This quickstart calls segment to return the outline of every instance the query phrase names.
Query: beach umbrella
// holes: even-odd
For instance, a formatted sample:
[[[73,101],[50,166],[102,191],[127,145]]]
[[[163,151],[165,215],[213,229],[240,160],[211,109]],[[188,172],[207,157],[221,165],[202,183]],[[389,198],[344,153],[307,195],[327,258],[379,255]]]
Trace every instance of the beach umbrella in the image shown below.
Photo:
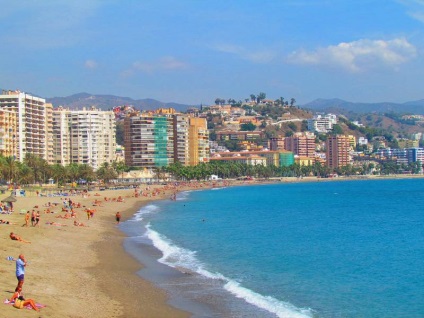
[[[11,195],[10,196],[5,198],[6,199],[1,200],[1,202],[8,202],[6,203],[16,202],[17,200],[15,196]]]
[[[9,203],[7,204],[9,205],[11,210],[13,211],[13,202],[16,202],[17,200],[15,196],[11,195],[10,196],[5,198],[6,199],[1,200],[1,202],[5,203]]]

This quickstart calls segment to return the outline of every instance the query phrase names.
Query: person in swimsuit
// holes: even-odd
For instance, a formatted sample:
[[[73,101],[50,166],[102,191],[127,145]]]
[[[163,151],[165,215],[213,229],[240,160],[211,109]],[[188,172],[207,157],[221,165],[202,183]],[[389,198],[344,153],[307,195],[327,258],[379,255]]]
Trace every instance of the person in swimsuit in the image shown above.
[[[117,212],[116,215],[116,221],[118,225],[120,222],[121,216],[120,212]]]
[[[10,234],[10,238],[13,240],[15,240],[26,243],[32,243],[29,241],[23,240],[20,236],[15,234],[16,233],[11,232]]]
[[[15,292],[9,301],[14,302],[13,306],[18,309],[21,309],[28,305],[30,305],[32,308],[33,309],[37,311],[40,311],[37,307],[34,300],[30,299],[24,299],[24,297],[20,294],[22,290],[23,289],[19,287]]]

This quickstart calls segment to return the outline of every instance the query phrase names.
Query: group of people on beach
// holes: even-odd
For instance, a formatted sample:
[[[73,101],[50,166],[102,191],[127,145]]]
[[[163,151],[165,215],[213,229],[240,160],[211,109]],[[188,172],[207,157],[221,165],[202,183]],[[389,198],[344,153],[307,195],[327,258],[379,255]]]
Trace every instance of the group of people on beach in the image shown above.
[[[13,304],[14,307],[20,309],[27,307],[39,311],[42,306],[38,304],[32,299],[26,299],[22,293],[24,283],[25,269],[28,263],[23,254],[19,254],[18,258],[8,257],[8,259],[16,262],[16,276],[18,283],[12,296],[8,301],[8,303]],[[74,219],[72,225],[80,227],[86,227],[86,225],[77,219],[77,213],[75,209],[84,207],[79,203],[74,202],[69,198],[63,198],[62,203],[62,207],[57,203],[48,202],[45,206],[47,208],[44,213],[61,213],[52,211],[57,207],[61,208],[61,212],[65,212],[56,217],[65,219],[72,218]],[[21,227],[29,227],[31,222],[31,227],[39,227],[40,217],[41,214],[38,206],[34,206],[34,210],[25,212],[25,222]],[[9,237],[11,240],[23,243],[31,243],[30,241],[26,240],[19,235],[13,232],[10,232]],[[96,210],[92,208],[89,208],[84,206],[88,221],[93,217]],[[120,196],[117,198],[105,198],[105,201],[122,202],[125,200]],[[46,222],[46,225],[62,226],[66,226],[68,225],[55,222]],[[119,224],[121,219],[121,212],[116,212],[115,217],[116,223]],[[93,201],[93,206],[95,206],[97,202]]]
[[[40,311],[39,307],[44,307],[40,305],[38,307],[36,303],[33,299],[25,299],[22,293],[25,275],[25,267],[29,264],[22,253],[21,253],[15,261],[16,265],[16,277],[18,281],[17,285],[14,292],[12,296],[8,301],[8,303],[12,303],[15,308],[21,309],[28,306],[36,311]]]

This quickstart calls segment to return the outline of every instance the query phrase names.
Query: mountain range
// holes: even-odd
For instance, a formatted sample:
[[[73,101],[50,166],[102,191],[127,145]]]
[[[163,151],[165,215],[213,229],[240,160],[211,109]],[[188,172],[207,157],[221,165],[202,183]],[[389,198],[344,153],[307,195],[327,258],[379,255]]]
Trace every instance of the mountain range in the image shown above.
[[[401,103],[384,102],[378,103],[355,103],[346,101],[339,99],[317,99],[301,106],[303,109],[308,109],[314,112],[321,112],[341,114],[352,113],[389,113],[391,112],[405,114],[417,114],[424,115],[424,99],[420,100]]]
[[[132,105],[135,109],[142,110],[152,110],[160,108],[173,108],[178,111],[184,111],[193,106],[191,105],[175,103],[172,102],[168,103],[161,102],[154,99],[141,99],[135,100],[131,98],[111,95],[98,95],[86,93],[80,93],[65,97],[60,97],[46,98],[46,102],[52,103],[55,108],[61,106],[63,106],[72,109],[81,109],[84,107],[89,107],[94,106],[99,109],[106,110],[110,110],[115,106]]]
[[[173,108],[179,111],[185,111],[194,105],[183,104],[170,102],[168,103],[149,98],[136,100],[128,97],[123,97],[112,95],[100,95],[85,93],[79,93],[65,97],[60,97],[46,98],[47,102],[52,103],[54,107],[63,106],[72,109],[81,109],[84,107],[89,107],[94,106],[103,110],[109,110],[116,106],[131,105],[140,110],[149,110],[161,108]],[[374,113],[389,113],[391,112],[405,114],[419,114],[424,115],[424,99],[402,103],[385,102],[375,103],[357,103],[335,98],[336,99],[317,99],[311,102],[299,106],[314,112],[320,112],[340,114],[357,113],[357,114]]]

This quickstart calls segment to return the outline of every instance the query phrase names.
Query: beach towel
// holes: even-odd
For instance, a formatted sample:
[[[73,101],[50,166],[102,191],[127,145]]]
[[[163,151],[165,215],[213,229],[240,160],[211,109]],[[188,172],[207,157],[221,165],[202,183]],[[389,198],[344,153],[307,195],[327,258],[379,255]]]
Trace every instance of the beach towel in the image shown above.
[[[5,258],[7,259],[5,260],[14,261],[15,261],[15,258],[11,256],[9,256]]]
[[[40,309],[46,307],[48,306],[42,304],[36,303],[36,307]],[[13,305],[14,303],[14,301],[9,301],[7,298],[4,302],[4,304]],[[25,306],[24,308],[31,310],[33,310],[33,308],[29,305]]]

